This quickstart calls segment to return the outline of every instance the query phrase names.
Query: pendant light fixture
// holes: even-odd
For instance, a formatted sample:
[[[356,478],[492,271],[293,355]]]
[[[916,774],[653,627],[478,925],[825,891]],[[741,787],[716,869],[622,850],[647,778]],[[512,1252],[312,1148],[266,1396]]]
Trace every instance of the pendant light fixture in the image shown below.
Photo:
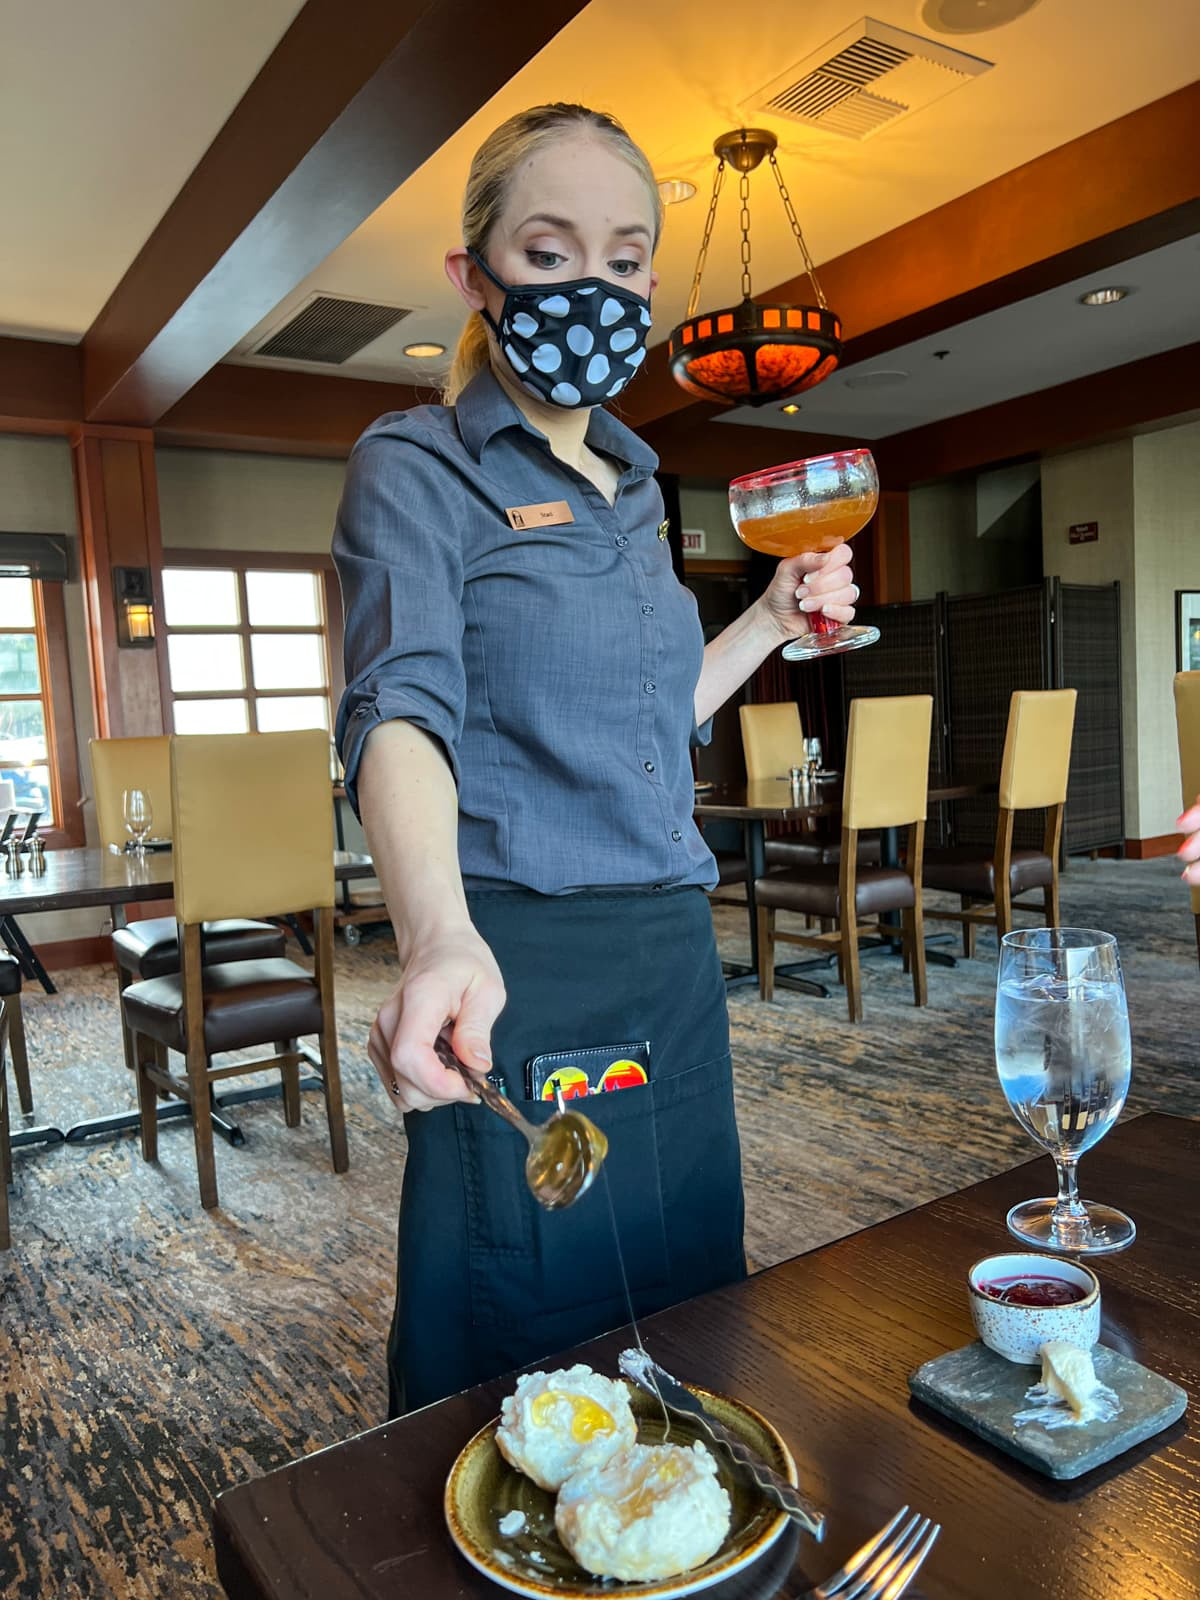
[[[673,376],[684,389],[699,398],[755,406],[782,401],[820,383],[837,369],[842,353],[840,318],[828,308],[775,155],[777,139],[769,130],[742,128],[722,135],[713,145],[718,164],[685,319],[669,336],[669,358]],[[765,159],[769,161],[813,291],[813,305],[757,304],[752,297],[750,258],[749,174]],[[726,166],[739,172],[742,280],[742,304],[697,316],[702,280]]]

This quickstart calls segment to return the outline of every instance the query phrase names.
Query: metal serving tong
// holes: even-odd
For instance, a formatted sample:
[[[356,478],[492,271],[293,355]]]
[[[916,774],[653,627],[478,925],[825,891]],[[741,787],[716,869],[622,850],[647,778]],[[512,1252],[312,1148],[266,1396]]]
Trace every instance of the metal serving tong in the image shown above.
[[[777,1473],[739,1438],[711,1415],[696,1396],[657,1363],[642,1348],[624,1350],[618,1358],[618,1366],[623,1375],[672,1411],[691,1419],[710,1442],[724,1452],[763,1495],[807,1531],[819,1543],[824,1535],[825,1516],[804,1501],[795,1488]]]
[[[484,1077],[470,1071],[455,1055],[444,1033],[434,1042],[434,1051],[445,1066],[460,1073],[470,1089],[493,1111],[524,1136],[529,1146],[525,1164],[526,1183],[534,1197],[546,1210],[566,1209],[591,1186],[607,1154],[608,1142],[602,1131],[582,1113],[565,1110],[561,1095],[556,1097],[557,1112],[541,1125],[531,1123],[499,1089]]]

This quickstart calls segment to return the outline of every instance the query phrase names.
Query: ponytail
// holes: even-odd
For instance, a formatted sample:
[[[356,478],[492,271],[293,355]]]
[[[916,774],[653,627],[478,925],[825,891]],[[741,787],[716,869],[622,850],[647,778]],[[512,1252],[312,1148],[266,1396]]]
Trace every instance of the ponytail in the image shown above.
[[[489,365],[490,353],[487,327],[479,311],[472,311],[464,326],[455,349],[448,377],[443,390],[443,404],[454,405],[463,390],[478,373]]]

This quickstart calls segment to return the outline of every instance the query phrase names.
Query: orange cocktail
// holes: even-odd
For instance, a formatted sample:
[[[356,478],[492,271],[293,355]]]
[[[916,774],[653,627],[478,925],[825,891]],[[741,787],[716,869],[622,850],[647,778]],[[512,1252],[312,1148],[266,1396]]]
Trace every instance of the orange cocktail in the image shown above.
[[[731,518],[739,538],[752,549],[785,559],[807,552],[824,553],[851,538],[869,522],[878,504],[878,480],[873,458],[868,450],[856,449],[790,463],[733,480],[729,492]],[[877,628],[843,626],[819,612],[809,616],[812,633],[786,645],[783,654],[791,660],[856,648],[879,639]]]

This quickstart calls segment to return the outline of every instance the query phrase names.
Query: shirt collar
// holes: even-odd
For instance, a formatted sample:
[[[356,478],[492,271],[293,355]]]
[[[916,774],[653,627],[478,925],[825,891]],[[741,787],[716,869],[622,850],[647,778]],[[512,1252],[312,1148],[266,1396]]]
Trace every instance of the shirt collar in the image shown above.
[[[543,444],[547,443],[545,435],[535,427],[504,391],[489,367],[485,367],[472,378],[458,397],[455,408],[459,432],[474,458],[479,462],[484,447],[497,432],[518,426]],[[648,474],[654,472],[659,464],[657,454],[632,431],[604,408],[592,409],[585,441],[594,450],[614,457],[628,466]]]

